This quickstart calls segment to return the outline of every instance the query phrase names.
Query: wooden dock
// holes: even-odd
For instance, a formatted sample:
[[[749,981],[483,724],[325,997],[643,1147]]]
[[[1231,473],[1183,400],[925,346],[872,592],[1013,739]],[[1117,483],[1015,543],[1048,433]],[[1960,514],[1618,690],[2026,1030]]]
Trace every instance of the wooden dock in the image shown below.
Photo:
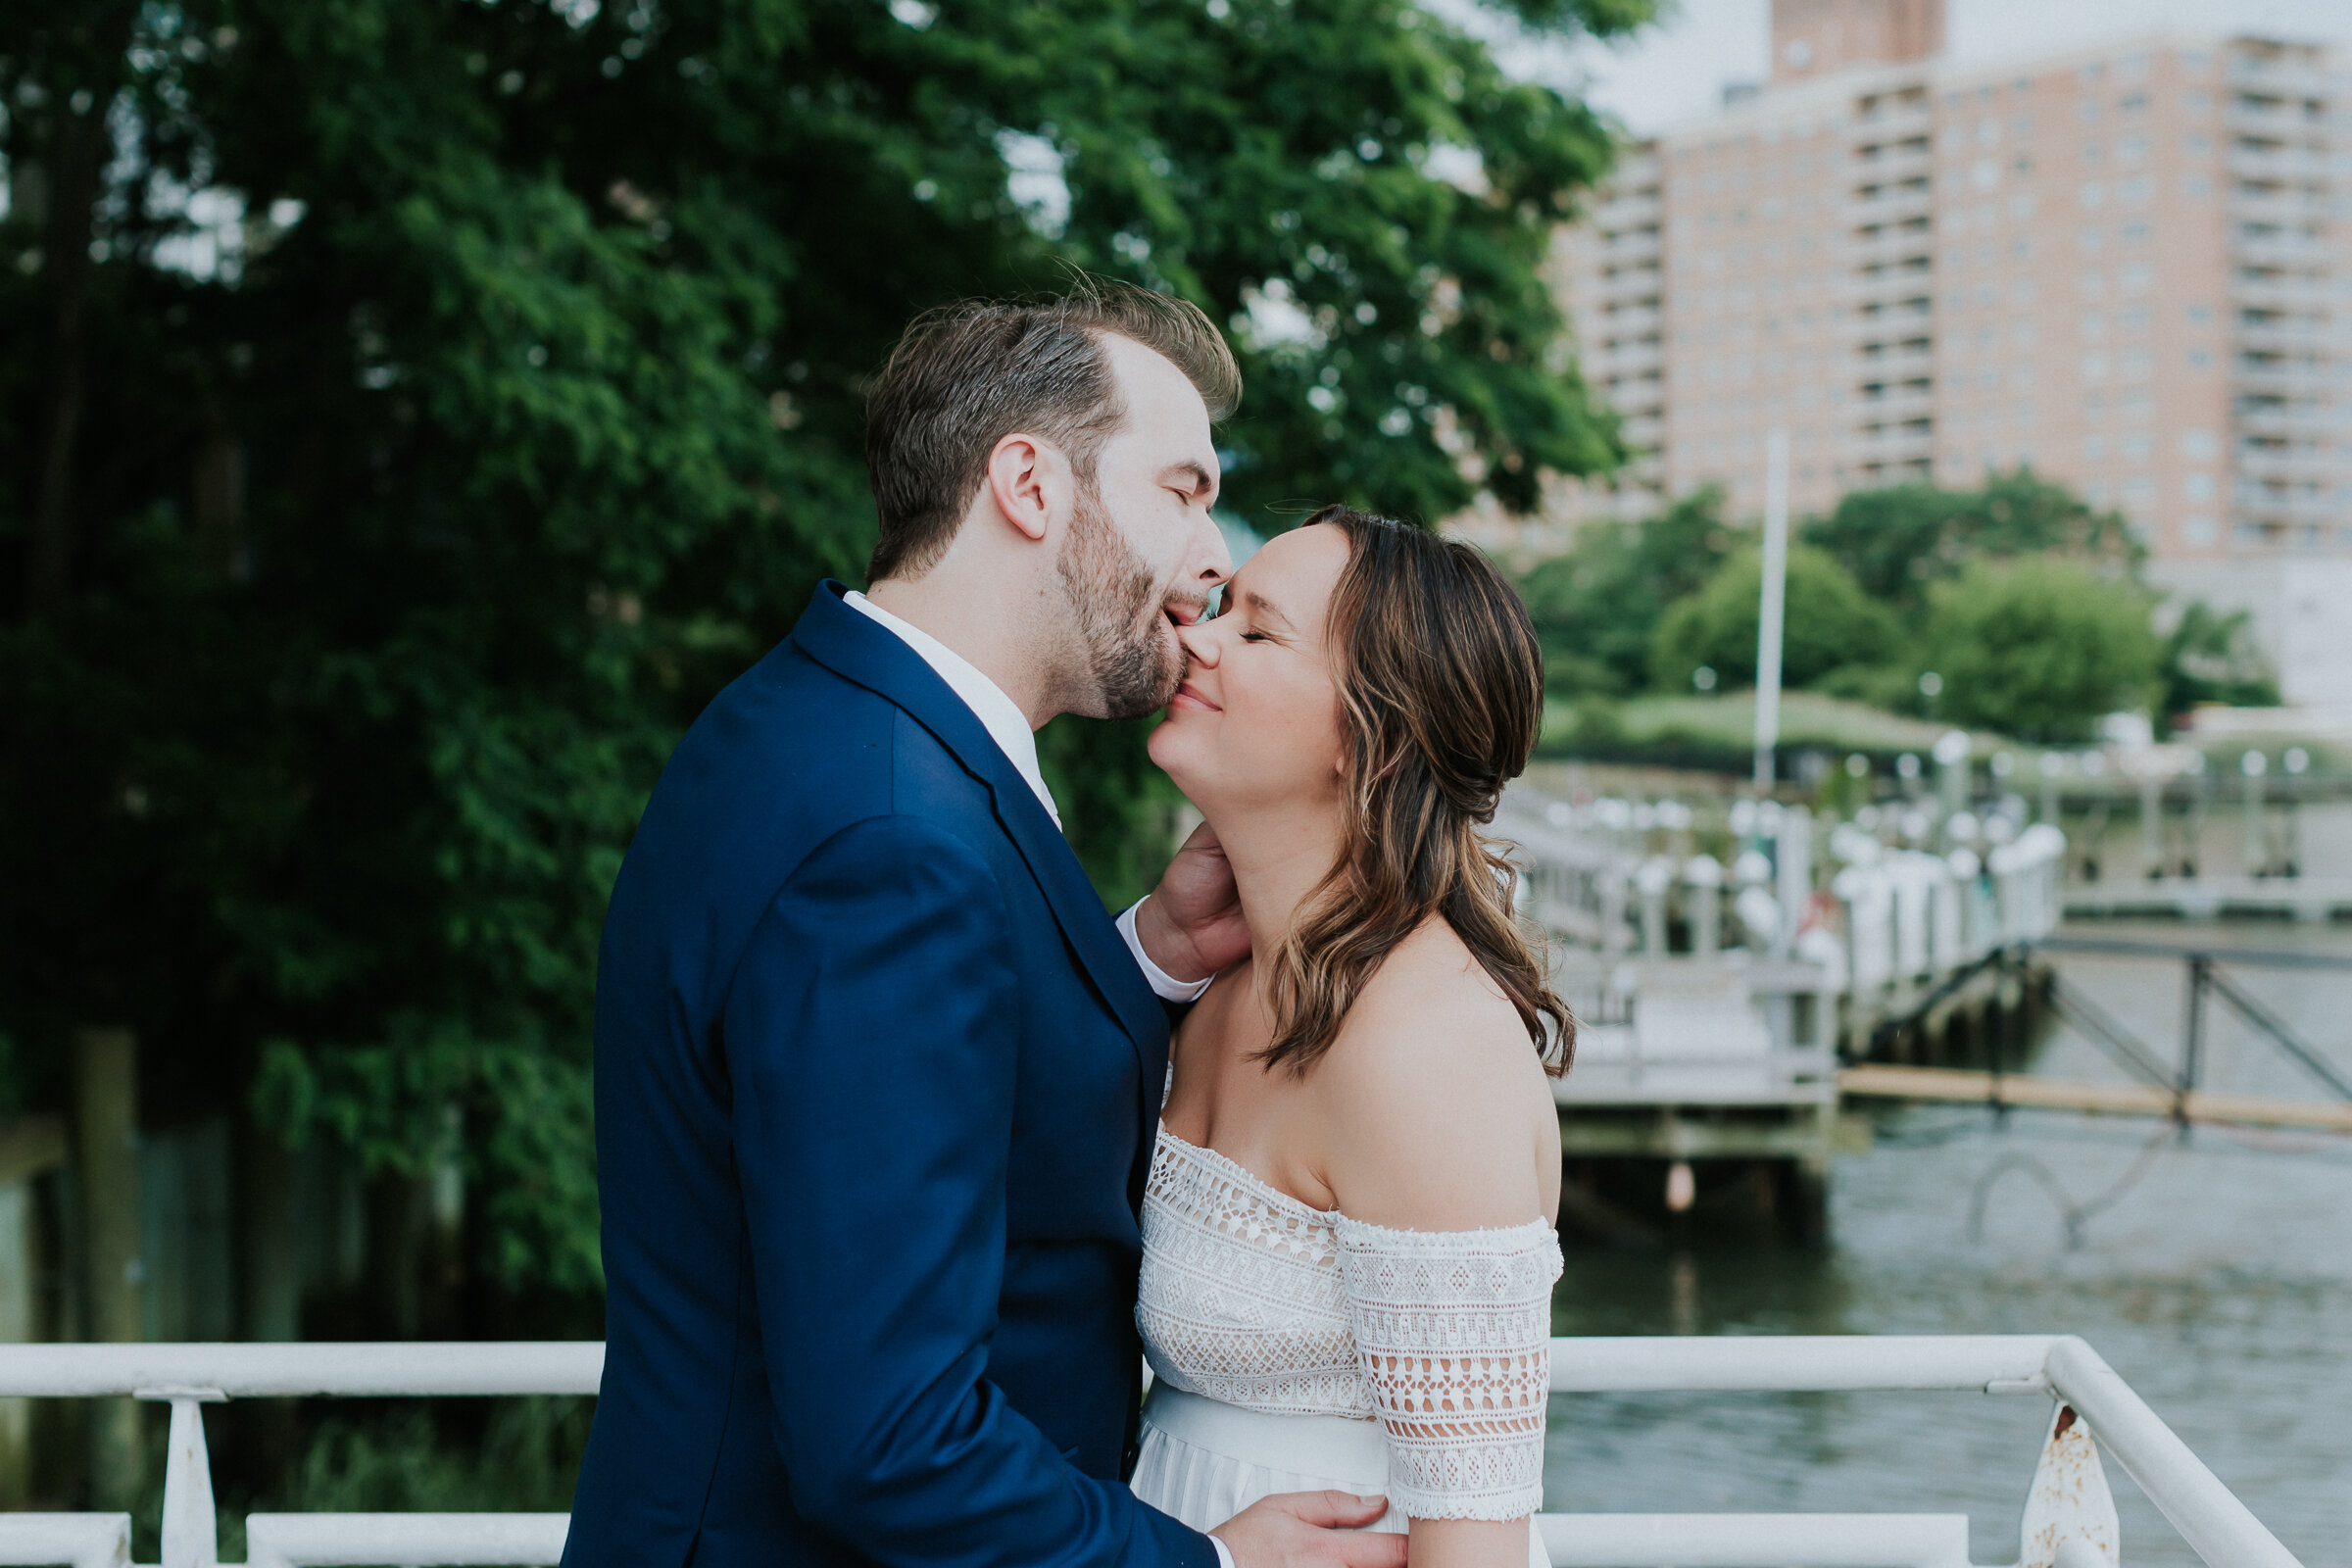
[[[2207,877],[2103,881],[2070,884],[2064,892],[2064,908],[2068,918],[2174,918],[2199,920],[2227,917],[2268,917],[2318,923],[2352,916],[2352,878],[2211,876]]]
[[[2184,1093],[2151,1085],[2091,1083],[1971,1070],[1862,1064],[1840,1070],[1836,1077],[1839,1094],[1854,1098],[1972,1104],[2179,1120],[2186,1124],[2311,1131],[2352,1134],[2352,1102],[2298,1100],[2191,1090]]]

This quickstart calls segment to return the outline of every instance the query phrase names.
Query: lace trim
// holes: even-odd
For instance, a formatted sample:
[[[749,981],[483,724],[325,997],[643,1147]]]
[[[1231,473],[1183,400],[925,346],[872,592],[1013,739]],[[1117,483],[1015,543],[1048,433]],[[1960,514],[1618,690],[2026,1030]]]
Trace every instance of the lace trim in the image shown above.
[[[1541,1508],[1544,1438],[1548,1398],[1549,1298],[1563,1267],[1555,1233],[1541,1221],[1497,1229],[1446,1233],[1401,1231],[1334,1216],[1349,1317],[1373,1403],[1391,1439],[1391,1500],[1410,1518],[1514,1520]]]
[[[1373,1414],[1347,1313],[1332,1217],[1271,1188],[1233,1160],[1163,1132],[1147,1187],[1143,1218],[1145,1251],[1136,1319],[1155,1374],[1178,1388],[1247,1408],[1280,1414],[1338,1414],[1368,1420]]]

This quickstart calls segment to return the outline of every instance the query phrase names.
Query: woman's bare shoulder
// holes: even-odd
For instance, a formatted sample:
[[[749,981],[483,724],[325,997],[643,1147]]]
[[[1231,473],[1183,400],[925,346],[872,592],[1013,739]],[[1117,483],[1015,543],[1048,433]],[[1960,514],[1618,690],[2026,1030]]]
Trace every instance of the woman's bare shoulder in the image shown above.
[[[1543,1165],[1557,1158],[1549,1084],[1524,1023],[1510,1002],[1448,926],[1433,920],[1396,949],[1365,986],[1316,1075],[1328,1126],[1327,1178],[1346,1211],[1357,1218],[1417,1229],[1459,1229],[1519,1223],[1550,1211],[1552,1180]]]

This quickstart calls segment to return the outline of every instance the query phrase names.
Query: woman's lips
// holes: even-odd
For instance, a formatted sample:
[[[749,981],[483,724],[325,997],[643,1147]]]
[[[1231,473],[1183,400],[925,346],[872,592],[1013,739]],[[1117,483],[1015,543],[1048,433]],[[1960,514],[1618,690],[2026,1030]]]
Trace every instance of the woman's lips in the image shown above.
[[[1188,682],[1180,686],[1168,705],[1171,711],[1181,709],[1196,709],[1201,710],[1215,712],[1223,710],[1219,706],[1209,700]]]

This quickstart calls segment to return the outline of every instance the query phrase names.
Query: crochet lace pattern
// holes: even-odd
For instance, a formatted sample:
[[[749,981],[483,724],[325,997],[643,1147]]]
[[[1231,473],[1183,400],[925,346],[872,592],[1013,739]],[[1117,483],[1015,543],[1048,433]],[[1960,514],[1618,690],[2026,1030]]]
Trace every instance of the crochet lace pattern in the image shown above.
[[[1154,1374],[1191,1393],[1270,1414],[1379,1418],[1390,1440],[1390,1499],[1410,1518],[1515,1520],[1540,1509],[1548,1375],[1549,1297],[1562,1268],[1556,1234],[1541,1220],[1503,1229],[1451,1233],[1402,1232],[1321,1211],[1277,1191],[1227,1157],[1161,1130],[1142,1212],[1145,1248],[1137,1318]]]

